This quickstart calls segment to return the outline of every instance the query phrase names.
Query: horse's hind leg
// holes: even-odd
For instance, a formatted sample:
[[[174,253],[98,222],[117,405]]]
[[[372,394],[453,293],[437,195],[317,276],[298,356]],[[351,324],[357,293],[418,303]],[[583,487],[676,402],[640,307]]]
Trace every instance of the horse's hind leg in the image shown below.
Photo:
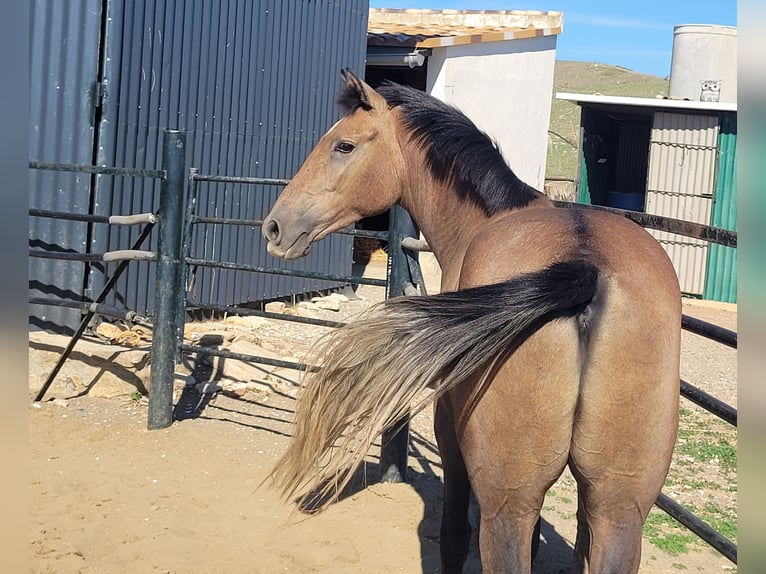
[[[440,538],[440,549],[442,574],[460,574],[468,554],[470,537],[470,527],[468,521],[468,511],[470,492],[470,483],[455,433],[455,426],[452,406],[448,397],[442,397],[437,402],[435,413],[435,432],[443,468],[444,492],[443,511]]]
[[[643,524],[664,482],[676,437],[679,390],[678,366],[680,313],[673,308],[664,308],[655,303],[656,315],[649,317],[635,317],[628,322],[617,312],[605,313],[589,343],[588,355],[598,359],[586,366],[581,386],[581,398],[575,422],[570,455],[570,467],[578,484],[578,534],[575,551],[576,565],[592,573],[635,573],[640,565],[642,530]]]
[[[642,531],[645,518],[643,505],[638,505],[631,508],[631,504],[622,504],[614,499],[619,493],[612,493],[604,497],[604,493],[596,495],[589,486],[578,487],[577,535],[575,545],[575,572],[626,574],[637,572],[640,564]],[[611,508],[605,509],[603,504],[611,504]]]
[[[481,559],[484,572],[522,574],[531,572],[535,531],[546,493],[560,476],[568,461],[581,364],[576,323],[570,320],[550,322],[530,336],[501,368],[476,405],[467,421],[460,442],[473,489],[480,507],[481,519],[479,536]],[[453,393],[462,392],[458,386]]]

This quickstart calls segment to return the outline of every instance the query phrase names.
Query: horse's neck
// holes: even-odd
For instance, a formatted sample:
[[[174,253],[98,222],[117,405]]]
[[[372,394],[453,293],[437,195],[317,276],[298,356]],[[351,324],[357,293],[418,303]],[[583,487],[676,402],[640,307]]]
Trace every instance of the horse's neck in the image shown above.
[[[430,178],[426,181],[413,182],[409,195],[402,197],[402,205],[409,211],[424,237],[428,242],[442,270],[442,290],[453,290],[457,288],[462,262],[468,247],[480,229],[487,225],[489,219],[481,209],[468,202],[461,201],[453,191],[434,181]]]
[[[438,181],[432,176],[423,151],[412,145],[409,134],[401,127],[398,134],[401,153],[395,163],[400,163],[402,177],[400,181],[402,192],[400,203],[411,215],[429,244],[442,270],[442,290],[457,290],[463,260],[469,246],[479,232],[491,223],[492,219],[501,216],[501,212],[490,217],[479,207],[469,201],[461,200],[457,193],[447,184]],[[550,201],[541,193],[530,205],[542,206],[550,205]]]

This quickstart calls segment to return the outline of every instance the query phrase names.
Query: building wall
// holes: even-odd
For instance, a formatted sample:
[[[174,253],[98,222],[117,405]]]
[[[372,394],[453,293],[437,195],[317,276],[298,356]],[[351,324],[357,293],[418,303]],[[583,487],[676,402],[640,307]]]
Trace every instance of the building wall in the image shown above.
[[[427,91],[439,99],[457,106],[475,122],[477,126],[496,140],[506,160],[517,175],[527,183],[541,190],[544,183],[555,57],[556,36],[471,44],[434,48],[428,63]]]
[[[99,28],[101,20],[101,0],[72,0],[67,2],[36,0],[30,4],[30,24],[33,32],[30,36],[29,52],[30,56],[29,160],[37,161],[91,164],[93,157],[94,132],[93,87],[97,79],[99,60]],[[35,209],[82,213],[88,210],[92,178],[86,174],[49,171],[29,170],[29,207]],[[29,258],[29,297],[60,297],[77,300],[83,297],[83,278],[87,270],[85,263]],[[29,217],[29,247],[36,250],[80,252],[86,251],[89,223]],[[30,320],[34,326],[50,330],[57,325],[76,325],[81,318],[81,311],[66,308],[30,305]]]
[[[365,54],[368,4],[365,0],[232,0],[227,2],[168,0],[72,0],[37,0],[33,5],[31,44],[32,49],[30,159],[153,169],[161,167],[161,131],[166,128],[187,131],[187,164],[205,174],[278,178],[291,178],[324,131],[339,117],[334,101],[343,67],[362,69]],[[149,212],[158,208],[159,180],[35,172],[31,176],[30,207],[104,215]],[[198,271],[193,298],[234,305],[330,287],[327,282],[206,268]],[[30,219],[30,245],[41,249],[97,253],[128,248],[138,235],[138,228],[120,228],[35,218]],[[59,296],[76,300],[97,294],[114,271],[114,265],[51,262],[41,259],[30,261],[30,295]],[[258,228],[202,225],[196,227],[192,256],[264,266],[281,265],[265,251]],[[202,183],[197,209],[200,215],[252,219],[262,219],[280,192],[276,187]],[[132,262],[106,302],[145,314],[153,308],[154,266],[147,262]],[[336,235],[318,244],[309,258],[286,265],[298,269],[346,274],[351,270],[351,238]],[[79,320],[79,311],[31,308],[30,321],[46,329],[62,326],[71,330]],[[94,97],[94,85],[103,85],[103,102]]]
[[[649,138],[638,132],[627,135],[643,140],[634,142],[642,151],[648,141],[650,147],[647,176],[644,181],[646,194],[644,212],[681,220],[699,223],[736,231],[737,199],[736,160],[737,112],[692,113],[659,111],[652,108],[642,108],[642,113],[652,113],[653,125]],[[682,291],[687,294],[724,302],[737,302],[737,249],[662,231],[648,230],[658,239],[672,260],[680,281]],[[605,192],[615,179],[609,168],[619,148],[615,127],[625,121],[632,121],[638,110],[617,108],[598,109],[583,104],[581,122],[581,144],[578,202],[608,205]],[[629,186],[635,191],[634,185],[640,181],[638,177]]]
[[[737,113],[728,113],[721,116],[720,128],[718,138],[718,155],[716,181],[711,220],[711,225],[734,231],[737,231],[737,151]],[[737,249],[711,243],[708,256],[704,298],[732,303],[737,302]]]

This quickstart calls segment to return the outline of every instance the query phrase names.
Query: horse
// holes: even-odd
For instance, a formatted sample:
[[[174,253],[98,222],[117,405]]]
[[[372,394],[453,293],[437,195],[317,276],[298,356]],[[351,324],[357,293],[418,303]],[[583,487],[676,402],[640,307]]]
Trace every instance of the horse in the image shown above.
[[[456,108],[419,91],[389,82],[374,89],[346,68],[337,100],[343,111],[342,118],[323,135],[262,222],[268,253],[289,260],[307,255],[313,243],[360,220],[399,205],[407,210],[428,242],[442,270],[440,294],[391,298],[367,316],[333,332],[318,351],[319,368],[305,378],[296,407],[294,436],[271,476],[286,498],[317,501],[319,509],[336,500],[382,430],[433,402],[435,434],[442,463],[444,496],[440,540],[442,573],[461,573],[469,548],[468,504],[471,490],[479,507],[479,549],[483,572],[531,572],[534,536],[545,494],[568,466],[577,483],[578,500],[574,571],[636,573],[640,563],[642,526],[666,478],[678,428],[681,297],[676,273],[662,247],[641,226],[607,211],[557,208],[545,195],[518,179],[492,140]]]

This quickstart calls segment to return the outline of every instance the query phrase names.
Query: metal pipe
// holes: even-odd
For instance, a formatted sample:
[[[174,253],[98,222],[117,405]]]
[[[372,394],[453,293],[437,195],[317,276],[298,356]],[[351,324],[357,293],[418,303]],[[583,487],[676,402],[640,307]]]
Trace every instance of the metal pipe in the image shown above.
[[[219,312],[230,313],[234,315],[254,316],[277,320],[307,324],[318,326],[337,328],[344,325],[346,323],[293,315],[284,315],[251,309],[231,306],[208,303],[202,304],[196,304],[188,301],[186,305],[190,308],[202,310],[211,310]]]
[[[123,320],[129,322],[144,323],[148,320],[131,310],[117,308],[113,306],[82,301],[62,300],[37,297],[32,297],[28,299],[28,304],[33,304],[47,306],[62,307],[78,309],[85,311],[90,311],[94,314]]]
[[[28,211],[29,216],[36,217],[73,221],[77,221],[97,223],[109,223],[109,216],[104,215],[86,214],[70,213],[38,209],[30,208]]]
[[[261,185],[269,185],[284,186],[288,184],[290,180],[286,179],[233,176],[209,175],[196,173],[192,176],[195,181],[202,181],[228,183],[241,183]]]
[[[227,218],[200,216],[191,214],[191,219],[194,224],[200,224],[204,223],[209,224],[232,225],[254,227],[258,227],[262,226],[264,220],[260,219],[253,220],[234,218]],[[365,237],[388,240],[388,231],[377,231],[353,229],[344,229],[333,232],[333,234],[346,235]]]
[[[629,219],[645,227],[674,233],[685,236],[699,239],[733,248],[737,248],[737,232],[715,227],[646,213],[620,209],[603,206],[563,201],[554,201],[555,206],[576,209],[588,209],[611,212]]]
[[[153,430],[169,427],[172,422],[172,400],[174,371],[181,326],[178,325],[177,294],[180,289],[180,254],[186,143],[186,133],[173,130],[165,130],[163,140],[163,166],[167,175],[162,182],[160,193],[158,253],[156,271],[152,346],[151,351],[152,363],[148,410],[148,429]]]
[[[29,257],[36,258],[71,261],[92,262],[111,262],[125,260],[142,260],[151,261],[155,260],[156,256],[155,252],[142,250],[116,250],[111,252],[97,253],[62,252],[35,250],[29,250]]]
[[[737,349],[737,332],[716,325],[687,315],[682,315],[682,328],[694,333],[716,341],[733,348]]]
[[[680,391],[681,395],[713,414],[736,427],[737,425],[737,409],[736,409],[713,396],[683,380],[680,380]]]
[[[707,524],[681,505],[663,493],[660,493],[655,503],[660,508],[684,526],[690,530],[732,562],[737,564],[737,545],[733,543],[712,528]]]
[[[404,237],[418,237],[419,233],[409,214],[399,206],[395,206],[390,209],[389,223],[388,284],[386,298],[397,297],[405,294],[408,285],[413,284],[407,257],[414,257],[417,262],[417,253],[405,252],[401,245]],[[380,456],[381,482],[401,482],[406,481],[407,471],[407,461],[409,437],[409,422],[408,417],[403,417],[389,428],[383,429]]]
[[[197,201],[197,181],[195,177],[198,172],[197,168],[190,168],[188,175],[186,199],[186,209],[182,227],[179,281],[180,288],[177,294],[178,300],[176,306],[178,315],[177,321],[182,333],[185,325],[188,293],[190,289],[189,280],[189,269],[187,261],[191,254],[192,232]],[[180,363],[182,357],[180,346],[184,341],[181,335],[177,359]]]
[[[80,165],[50,162],[29,161],[29,168],[34,169],[52,171],[61,171],[79,173],[84,173],[106,175],[116,175],[133,177],[164,178],[166,175],[163,170],[156,170],[136,168],[113,167],[88,165]]]
[[[288,368],[296,370],[313,372],[318,370],[318,367],[295,362],[288,361],[246,354],[232,352],[225,349],[218,349],[213,347],[197,346],[182,344],[179,350],[189,353],[195,353],[258,363],[276,367]]]
[[[278,268],[255,266],[230,262],[219,262],[204,259],[190,258],[186,258],[186,264],[193,265],[230,269],[269,274],[309,278],[344,283],[362,284],[378,286],[386,286],[388,281],[381,279],[377,279],[358,276],[348,276],[306,271],[292,270]]]
[[[415,237],[405,237],[401,239],[401,244],[404,249],[421,252],[428,252],[432,251],[430,246],[427,241],[419,239]]]
[[[133,225],[151,223],[155,223],[155,215],[151,213],[138,214],[121,216],[115,215],[110,216],[91,214],[80,214],[38,209],[28,209],[29,216],[74,221],[79,221],[93,223],[101,223],[119,225]]]

